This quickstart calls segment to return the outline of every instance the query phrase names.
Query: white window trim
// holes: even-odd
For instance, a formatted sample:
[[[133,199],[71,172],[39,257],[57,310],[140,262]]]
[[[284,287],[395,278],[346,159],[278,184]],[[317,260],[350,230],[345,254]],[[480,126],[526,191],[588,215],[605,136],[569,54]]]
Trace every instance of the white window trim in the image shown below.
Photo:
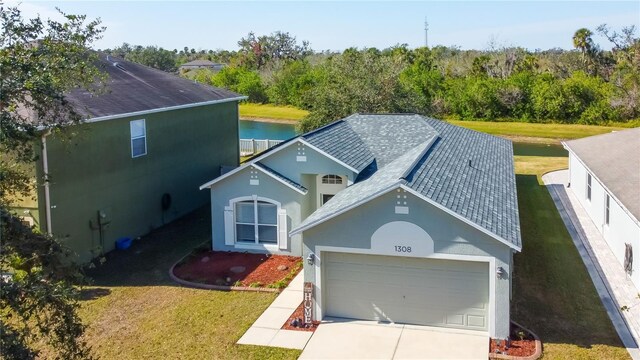
[[[239,249],[270,250],[274,250],[286,248],[286,244],[283,244],[280,233],[281,225],[278,218],[283,210],[280,202],[268,198],[260,197],[256,195],[246,196],[230,199],[228,207],[232,209],[233,213],[232,225],[233,237],[233,244],[227,244]],[[277,206],[276,207],[276,243],[259,243],[256,239],[256,243],[242,242],[237,241],[236,230],[236,209],[235,204],[244,201],[254,201],[252,202],[263,201]],[[257,214],[254,213],[255,220],[257,225]],[[254,211],[257,211],[257,209],[254,204]]]
[[[130,138],[131,158],[135,158],[147,155],[146,126],[146,120],[144,119],[138,119],[136,120],[132,120],[129,122],[130,126]],[[135,121],[141,121],[144,126],[144,134],[141,136],[134,137],[131,133],[131,124]],[[133,140],[144,139],[144,153],[136,155],[134,155],[134,153]]]
[[[611,218],[611,213],[610,208],[611,198],[608,193],[605,192],[604,207],[604,224],[605,226],[609,226]]]
[[[343,180],[342,176],[333,174],[325,174],[327,175],[323,175],[321,179],[321,183],[324,185],[341,185],[343,184]]]
[[[592,187],[593,179],[590,173],[587,172],[586,185],[585,189],[586,193],[586,199],[589,201],[591,201],[592,195]]]

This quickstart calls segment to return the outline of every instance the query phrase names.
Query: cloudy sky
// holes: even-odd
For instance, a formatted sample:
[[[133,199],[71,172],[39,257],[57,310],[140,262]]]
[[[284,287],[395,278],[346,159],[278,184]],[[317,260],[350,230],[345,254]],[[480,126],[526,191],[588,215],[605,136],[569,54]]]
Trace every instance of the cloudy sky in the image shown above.
[[[548,1],[451,1],[447,2],[429,1],[396,2],[370,1],[335,2],[291,1],[274,2],[216,1],[181,2],[163,1],[130,1],[126,2],[104,1],[24,1],[20,2],[8,1],[4,5],[19,5],[25,16],[57,17],[55,8],[74,14],[86,14],[90,18],[101,18],[107,29],[103,39],[96,44],[97,48],[110,48],[125,42],[132,44],[156,45],[169,49],[188,47],[198,49],[237,49],[237,41],[251,31],[264,34],[279,30],[289,32],[301,40],[308,40],[314,50],[340,50],[350,47],[385,47],[405,43],[412,47],[424,46],[425,40],[424,22],[426,16],[429,24],[428,41],[430,46],[437,45],[458,46],[464,49],[486,49],[492,44],[499,46],[520,46],[531,49],[572,48],[571,36],[579,27],[594,29],[603,22],[616,29],[631,25],[640,26],[640,1],[570,1],[566,2]],[[603,38],[594,38],[604,48],[609,48]]]

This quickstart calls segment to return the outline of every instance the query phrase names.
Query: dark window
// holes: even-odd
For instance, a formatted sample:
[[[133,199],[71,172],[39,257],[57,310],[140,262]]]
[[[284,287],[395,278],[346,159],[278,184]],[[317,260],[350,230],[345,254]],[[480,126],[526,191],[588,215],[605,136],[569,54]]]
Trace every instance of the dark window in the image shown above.
[[[322,205],[323,205],[333,197],[334,197],[334,194],[322,194]]]

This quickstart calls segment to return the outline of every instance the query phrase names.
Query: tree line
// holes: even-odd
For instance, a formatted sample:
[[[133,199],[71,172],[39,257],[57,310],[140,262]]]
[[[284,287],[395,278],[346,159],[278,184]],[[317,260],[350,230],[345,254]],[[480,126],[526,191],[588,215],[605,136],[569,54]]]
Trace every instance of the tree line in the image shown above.
[[[375,48],[349,48],[342,52],[313,52],[306,41],[300,43],[289,33],[278,32],[258,37],[252,33],[238,41],[238,51],[173,50],[171,66],[162,68],[173,72],[181,62],[201,58],[228,64],[222,71],[196,70],[181,74],[203,83],[226,88],[248,96],[250,102],[295,106],[311,112],[301,123],[302,130],[307,130],[355,112],[415,112],[441,118],[498,121],[551,122],[597,124],[632,121],[640,117],[640,41],[633,26],[614,31],[602,24],[594,31],[607,39],[613,48],[604,52],[593,40],[594,32],[585,28],[577,30],[573,37],[574,50],[555,49],[530,51],[517,47],[499,47],[494,44],[485,50],[461,50],[455,47],[409,48],[405,43],[380,50]],[[127,59],[155,66],[138,58],[146,51],[153,52],[154,47],[134,47],[134,51],[122,53]]]

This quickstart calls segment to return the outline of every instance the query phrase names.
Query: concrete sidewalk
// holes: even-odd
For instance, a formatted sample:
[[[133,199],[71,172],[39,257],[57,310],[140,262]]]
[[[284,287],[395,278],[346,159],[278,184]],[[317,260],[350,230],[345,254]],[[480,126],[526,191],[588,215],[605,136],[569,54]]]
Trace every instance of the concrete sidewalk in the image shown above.
[[[640,352],[638,348],[640,329],[640,299],[638,299],[638,291],[609,247],[593,222],[572,191],[568,190],[566,186],[568,179],[568,169],[545,174],[542,178],[579,252],[609,316],[617,332],[633,359],[640,360]],[[627,311],[620,311],[622,305],[631,308]]]
[[[254,323],[237,342],[238,344],[268,346],[296,349],[303,349],[313,334],[311,331],[304,331],[286,330],[280,329],[303,300],[303,272],[300,272],[292,281],[289,285],[276,299]]]

